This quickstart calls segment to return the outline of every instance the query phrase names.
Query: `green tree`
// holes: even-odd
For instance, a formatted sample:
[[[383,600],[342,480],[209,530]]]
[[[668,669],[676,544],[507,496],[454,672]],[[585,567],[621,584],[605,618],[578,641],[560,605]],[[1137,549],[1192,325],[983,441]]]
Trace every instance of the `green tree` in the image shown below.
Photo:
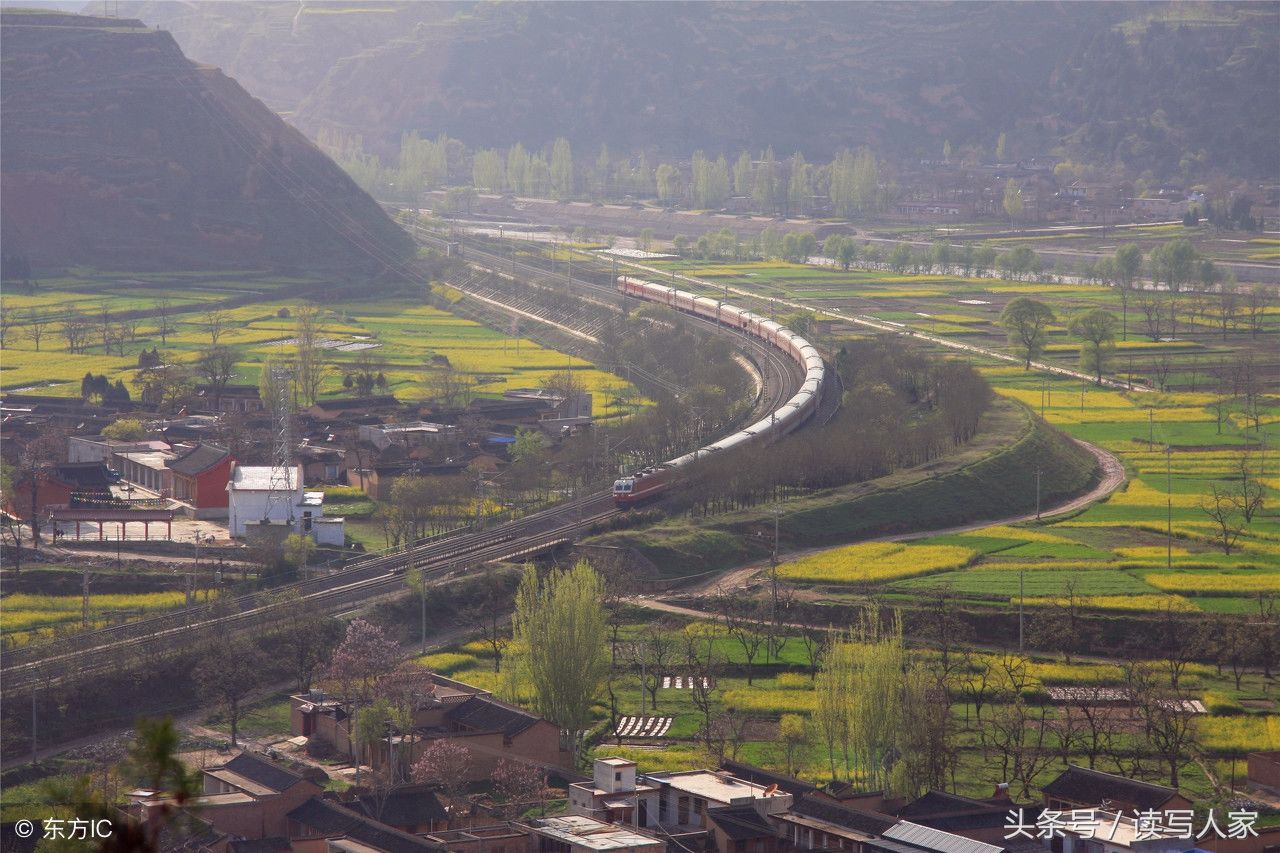
[[[1122,303],[1122,339],[1127,341],[1127,310],[1130,299],[1137,285],[1143,262],[1143,253],[1138,245],[1131,243],[1119,246],[1114,255],[1113,271],[1115,278],[1116,289]]]
[[[733,168],[733,173],[735,194],[739,196],[750,196],[753,189],[752,172],[752,162],[749,153],[743,150],[739,156]]]
[[[1015,223],[1022,215],[1024,208],[1021,191],[1014,179],[1010,178],[1006,184],[1003,197],[1003,209],[1010,218],[1011,224]]]
[[[1004,162],[1006,155],[1006,148],[1007,138],[1006,133],[1001,132],[998,137],[995,150],[995,158],[997,162]]]
[[[1115,349],[1115,331],[1116,319],[1113,314],[1099,308],[1092,310],[1073,319],[1070,325],[1070,332],[1082,340],[1081,353],[1081,368],[1095,374],[1097,383],[1101,384],[1103,374]]]
[[[790,159],[790,174],[788,188],[788,209],[792,212],[801,212],[808,208],[813,192],[813,169],[805,160],[801,153],[797,152]]]
[[[1178,238],[1170,242],[1159,245],[1151,252],[1150,261],[1152,276],[1156,282],[1164,284],[1168,290],[1171,327],[1170,337],[1176,337],[1177,323],[1178,297],[1181,291],[1191,280],[1196,273],[1199,254],[1187,238]]]
[[[572,156],[569,142],[563,137],[555,140],[552,150],[550,168],[551,189],[555,198],[563,200],[572,197],[574,190],[574,177]]]
[[[806,743],[808,738],[807,729],[804,717],[798,714],[783,714],[779,723],[779,740],[783,745],[786,757],[786,774],[790,776],[794,775],[794,758],[796,751]]]
[[[762,158],[760,165],[756,168],[752,191],[752,199],[757,209],[762,213],[768,214],[773,212],[777,206],[778,200],[777,175],[777,166],[773,148],[769,147]]]
[[[1043,303],[1028,297],[1020,297],[1008,303],[1001,315],[1000,322],[1008,331],[1009,342],[1025,358],[1025,368],[1029,370],[1031,363],[1043,350],[1047,336],[1047,327],[1056,320],[1051,309]]]
[[[669,203],[675,200],[677,193],[678,172],[674,166],[666,163],[660,163],[656,171],[656,190],[659,201]]]
[[[104,437],[120,441],[140,441],[146,439],[147,433],[141,422],[136,419],[119,419],[102,429],[101,433]]]
[[[911,247],[905,243],[897,243],[890,253],[887,262],[891,269],[898,274],[904,273],[910,265],[912,260],[912,254]]]
[[[296,569],[304,570],[311,556],[315,551],[317,546],[313,539],[308,536],[300,535],[295,533],[287,536],[282,544],[283,558],[288,564]]]
[[[567,570],[554,570],[540,581],[536,567],[527,567],[516,595],[516,608],[513,618],[514,646],[520,650],[522,666],[532,683],[538,710],[567,733],[576,755],[579,732],[589,728],[592,708],[608,673],[607,624],[603,604],[605,590],[603,578],[583,559]]]

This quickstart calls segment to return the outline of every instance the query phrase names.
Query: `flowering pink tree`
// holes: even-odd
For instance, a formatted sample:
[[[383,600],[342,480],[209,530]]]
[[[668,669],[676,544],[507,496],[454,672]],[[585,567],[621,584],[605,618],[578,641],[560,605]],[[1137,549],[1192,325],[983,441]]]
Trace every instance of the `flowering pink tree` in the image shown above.
[[[541,800],[541,796],[546,783],[545,771],[538,767],[522,762],[502,758],[496,765],[491,775],[495,793],[501,802],[504,814],[508,819],[517,817],[533,803]]]
[[[344,639],[335,652],[325,672],[326,680],[334,682],[346,703],[353,706],[363,706],[371,700],[374,686],[379,678],[394,670],[401,656],[399,646],[387,637],[383,629],[362,619],[355,619],[349,625]]]
[[[456,813],[468,785],[467,777],[472,765],[471,750],[452,739],[442,738],[434,741],[411,767],[411,780],[416,783],[429,783],[439,785]]]

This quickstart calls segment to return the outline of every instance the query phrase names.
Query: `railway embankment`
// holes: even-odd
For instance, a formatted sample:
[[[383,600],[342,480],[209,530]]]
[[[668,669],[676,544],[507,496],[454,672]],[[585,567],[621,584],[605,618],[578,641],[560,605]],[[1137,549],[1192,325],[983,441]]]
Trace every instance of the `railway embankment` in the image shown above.
[[[1037,505],[1037,470],[1040,506],[1055,507],[1092,488],[1100,477],[1097,460],[1090,451],[1012,401],[997,399],[983,418],[979,432],[972,441],[934,461],[877,478],[749,509],[702,518],[668,519],[648,527],[609,532],[589,539],[584,543],[634,549],[656,565],[665,579],[700,578],[755,560],[767,559],[773,547],[775,507],[781,511],[778,521],[779,549],[783,552],[886,536],[899,536],[1034,513]]]

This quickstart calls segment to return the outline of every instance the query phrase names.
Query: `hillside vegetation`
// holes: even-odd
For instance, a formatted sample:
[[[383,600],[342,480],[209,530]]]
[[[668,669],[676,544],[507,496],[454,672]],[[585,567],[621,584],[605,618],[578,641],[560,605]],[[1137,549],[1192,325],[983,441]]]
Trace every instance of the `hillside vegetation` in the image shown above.
[[[362,136],[368,149],[388,157],[407,130],[429,137],[445,132],[471,146],[544,146],[560,135],[593,157],[602,142],[627,152],[643,147],[676,156],[767,147],[827,160],[839,148],[867,144],[886,155],[939,158],[946,139],[956,151],[992,157],[998,134],[1008,133],[1007,157],[1024,157],[1054,150],[1085,162],[1120,162],[1158,176],[1203,173],[1210,153],[1215,167],[1237,175],[1274,176],[1280,124],[1275,95],[1277,7],[1265,4],[1115,3],[1110,4],[666,3],[481,4],[465,3],[151,3],[129,4],[129,12],[170,31],[194,58],[217,64],[313,136],[323,131]]]
[[[101,269],[153,269],[340,268],[383,272],[367,251],[374,247],[383,261],[409,254],[409,240],[371,199],[310,142],[219,71],[189,62],[169,33],[147,29],[140,21],[6,9],[0,19],[4,63],[3,138],[3,241],[6,253],[24,257],[34,269],[80,264]]]

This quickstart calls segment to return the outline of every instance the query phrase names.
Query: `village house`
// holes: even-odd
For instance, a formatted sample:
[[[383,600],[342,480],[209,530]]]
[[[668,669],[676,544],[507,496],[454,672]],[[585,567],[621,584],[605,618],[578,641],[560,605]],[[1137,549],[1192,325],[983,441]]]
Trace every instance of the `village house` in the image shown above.
[[[337,802],[319,797],[312,797],[288,813],[287,835],[292,853],[442,853],[448,849],[437,843],[415,835],[400,831]]]
[[[762,814],[758,802],[747,804],[712,808],[707,811],[710,841],[716,853],[776,853],[789,849],[788,843],[777,834],[774,824]]]
[[[995,845],[966,838],[906,821],[900,821],[883,831],[879,837],[864,843],[863,850],[885,853],[1009,853],[1005,844]]]
[[[1042,788],[1045,808],[1061,811],[1069,811],[1075,809],[1104,808],[1129,814],[1134,811],[1191,809],[1192,802],[1175,789],[1071,764],[1060,775]]]
[[[232,467],[235,461],[227,449],[211,444],[197,444],[180,451],[165,463],[171,473],[172,485],[172,497],[190,507],[195,518],[227,518],[229,501],[227,487]]]
[[[865,849],[864,845],[896,822],[892,817],[859,810],[838,802],[818,793],[808,793],[799,798],[788,811],[775,815],[775,819],[781,824],[781,833],[795,850],[844,850],[859,853]]]
[[[238,839],[254,840],[285,836],[288,830],[287,814],[321,792],[321,787],[274,761],[244,751],[223,764],[201,769],[202,792],[192,804],[202,819],[219,832]],[[130,812],[143,820],[154,812],[174,804],[167,798],[154,796],[151,791],[139,790],[130,794]]]
[[[455,853],[527,853],[529,832],[528,828],[520,824],[511,822],[438,831],[424,834],[424,838],[442,846]]]
[[[504,758],[528,763],[548,769],[564,768],[570,766],[571,756],[562,746],[558,727],[535,715],[496,699],[487,691],[434,674],[432,693],[421,700],[413,715],[414,729],[410,734],[390,738],[398,760],[411,765],[435,740],[448,739],[465,746],[473,753],[468,779],[473,782],[487,779],[498,762]],[[294,735],[316,740],[345,755],[355,755],[348,713],[342,701],[313,690],[310,694],[291,697],[291,730]],[[387,744],[382,743],[362,756],[376,768],[384,766],[388,759]]]
[[[655,837],[621,826],[578,815],[571,815],[562,817],[550,817],[533,821],[528,825],[531,834],[528,853],[663,853],[666,849],[666,842]]]
[[[976,799],[939,791],[930,791],[896,811],[896,818],[995,845],[1003,844],[1007,830],[1010,809],[1019,809],[1033,822],[1038,816],[1041,808],[1011,802],[1005,785],[997,790],[997,795],[987,799]]]
[[[261,399],[259,389],[256,385],[236,384],[223,385],[220,389],[208,384],[197,384],[194,389],[193,411],[205,413],[263,412],[265,408]]]
[[[264,529],[284,527],[293,533],[312,536],[318,544],[341,546],[344,541],[343,518],[323,518],[323,492],[304,492],[302,466],[275,467],[271,466],[243,466],[233,463],[230,478],[225,487],[228,493],[229,526],[233,537],[246,537]]]
[[[66,507],[76,503],[110,498],[111,479],[107,466],[99,462],[67,463],[55,465],[48,473],[38,477],[35,487],[35,514],[42,519],[52,507]],[[6,496],[9,502],[6,509],[13,516],[26,520],[30,519],[32,511],[32,485],[30,477],[24,476],[17,479],[10,494]]]
[[[393,445],[409,448],[437,445],[456,442],[459,432],[457,426],[421,421],[402,423],[359,425],[357,432],[359,440],[369,443],[378,450],[382,451]]]
[[[69,436],[67,443],[67,458],[69,463],[87,463],[98,462],[110,464],[115,453],[138,453],[169,450],[170,446],[167,442],[156,440],[123,441],[98,435],[87,435],[83,436]]]

